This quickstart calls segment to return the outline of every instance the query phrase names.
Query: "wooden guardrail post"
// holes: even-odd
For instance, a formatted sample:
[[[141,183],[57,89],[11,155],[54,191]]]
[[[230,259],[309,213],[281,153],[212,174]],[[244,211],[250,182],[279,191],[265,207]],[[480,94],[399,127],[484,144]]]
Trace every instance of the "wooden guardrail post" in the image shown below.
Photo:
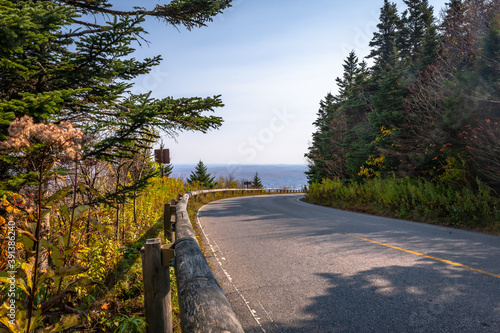
[[[172,333],[173,329],[172,320],[172,314],[169,266],[164,266],[162,260],[162,247],[160,238],[148,239],[141,251],[143,267],[143,276],[146,320],[147,326],[147,332],[152,333]]]
[[[166,239],[173,243],[175,240],[175,221],[172,221],[172,216],[174,215],[175,217],[175,212],[176,200],[172,199],[170,203],[166,203],[164,206],[164,235]]]
[[[171,231],[171,217],[172,219],[171,210],[171,204],[169,203],[165,203],[164,206],[164,235],[165,239],[172,240]]]

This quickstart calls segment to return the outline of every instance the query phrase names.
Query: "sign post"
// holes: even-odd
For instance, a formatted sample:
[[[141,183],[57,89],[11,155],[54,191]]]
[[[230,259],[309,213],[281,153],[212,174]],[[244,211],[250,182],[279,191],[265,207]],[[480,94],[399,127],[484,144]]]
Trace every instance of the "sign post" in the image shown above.
[[[162,179],[164,176],[164,164],[166,164],[170,163],[170,158],[169,149],[164,149],[162,145],[160,148],[161,149],[155,149],[154,154],[155,152],[155,162],[160,164],[161,166],[161,173]]]

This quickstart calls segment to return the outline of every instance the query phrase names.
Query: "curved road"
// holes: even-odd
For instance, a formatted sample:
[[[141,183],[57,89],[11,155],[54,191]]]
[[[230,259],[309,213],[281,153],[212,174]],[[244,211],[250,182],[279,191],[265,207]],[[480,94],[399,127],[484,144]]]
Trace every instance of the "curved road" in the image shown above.
[[[226,199],[209,204],[201,208],[198,219],[205,236],[205,242],[212,266],[223,289],[246,332],[500,332],[500,237],[430,225],[367,215],[311,205],[300,201],[301,195],[276,195]]]

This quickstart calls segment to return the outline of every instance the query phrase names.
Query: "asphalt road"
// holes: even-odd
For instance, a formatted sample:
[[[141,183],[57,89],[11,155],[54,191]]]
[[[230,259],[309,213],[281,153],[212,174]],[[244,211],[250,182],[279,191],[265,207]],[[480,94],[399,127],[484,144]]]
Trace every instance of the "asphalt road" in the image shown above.
[[[200,210],[198,220],[203,229],[207,251],[219,282],[246,332],[500,332],[500,237],[455,229],[367,215],[311,205],[300,201],[301,195],[277,195],[228,199],[208,204]]]

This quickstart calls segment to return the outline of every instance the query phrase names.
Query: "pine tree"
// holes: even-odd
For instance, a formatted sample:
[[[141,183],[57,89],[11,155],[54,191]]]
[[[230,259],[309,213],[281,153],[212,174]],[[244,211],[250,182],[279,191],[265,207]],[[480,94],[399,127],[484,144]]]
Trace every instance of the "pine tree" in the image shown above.
[[[263,188],[263,185],[259,176],[258,175],[257,171],[252,181],[252,188],[260,189]]]
[[[140,166],[132,185],[127,173],[136,155],[146,149],[164,133],[172,135],[185,130],[206,131],[218,128],[222,122],[221,118],[206,114],[223,105],[219,96],[204,98],[151,98],[149,93],[136,95],[131,93],[134,79],[151,71],[161,60],[160,55],[138,61],[134,56],[134,47],[144,41],[145,31],[143,27],[146,18],[156,18],[175,26],[183,26],[189,29],[202,26],[229,5],[231,1],[172,0],[165,4],[157,4],[152,10],[138,9],[119,11],[113,9],[113,2],[106,0],[18,0],[14,1],[0,0],[0,141],[0,191],[11,190],[20,201],[26,200],[26,208],[37,204],[38,208],[18,222],[32,245],[26,246],[25,281],[31,287],[17,300],[23,313],[18,322],[22,331],[31,332],[46,328],[66,329],[78,323],[75,313],[84,313],[66,301],[69,290],[61,286],[69,284],[68,278],[63,282],[63,276],[72,276],[82,267],[66,266],[67,273],[54,275],[42,285],[37,283],[44,279],[43,271],[52,273],[70,262],[76,263],[74,243],[80,243],[71,232],[76,217],[103,201],[116,209],[116,235],[119,235],[119,212],[127,198],[135,198],[137,190],[144,187],[152,173]],[[39,137],[21,152],[5,148],[17,138],[7,130],[15,118],[52,130]],[[96,188],[82,180],[83,164],[94,165],[104,163],[114,176],[112,183]],[[67,203],[61,207],[60,233],[55,233],[50,229],[51,211],[57,211],[56,200],[51,195],[60,182],[69,184],[67,171],[59,168],[72,169],[71,178],[74,184],[57,192],[57,201]],[[73,124],[86,135],[77,135],[65,162],[56,155],[55,143],[60,144]],[[58,243],[52,243],[50,258],[51,269],[45,269],[39,261],[43,252],[57,235],[61,235]],[[53,129],[66,130],[56,141],[44,142],[52,135],[59,132]],[[93,169],[87,174],[96,174],[101,170]],[[38,195],[29,196],[35,187]],[[63,218],[68,214],[72,215],[70,219]],[[67,312],[73,315],[60,317]],[[39,172],[32,172],[35,165]],[[84,207],[78,214],[74,212]]]
[[[369,57],[374,59],[374,66],[368,72],[364,63],[358,64],[353,52],[343,64],[345,74],[336,80],[339,87],[339,96],[328,95],[320,104],[311,145],[305,155],[309,161],[309,168],[306,173],[310,182],[320,182],[323,178],[342,177],[358,180],[362,177],[383,176],[390,172],[400,176],[417,176],[450,181],[454,177],[462,177],[457,184],[472,184],[477,177],[495,188],[500,188],[500,163],[497,158],[500,139],[498,128],[500,121],[497,107],[500,93],[498,57],[500,53],[500,25],[499,20],[500,2],[484,0],[451,0],[447,7],[439,38],[433,15],[433,9],[426,0],[403,0],[408,7],[399,19],[395,5],[386,0],[381,10],[379,27],[370,44],[372,50]],[[352,80],[355,69],[358,74]]]
[[[321,101],[316,120],[313,124],[318,128],[313,135],[312,144],[305,156],[309,161],[309,168],[306,174],[310,183],[319,182],[325,178],[346,178],[350,176],[348,168],[350,154],[352,150],[350,142],[355,141],[358,134],[356,129],[366,123],[368,110],[363,94],[368,74],[365,61],[360,63],[354,51],[351,51],[343,64],[344,71],[342,77],[336,78],[339,93],[335,96],[330,93]]]
[[[167,164],[163,165],[164,170],[163,171],[164,176],[168,178],[172,174],[173,170],[173,165],[171,164]]]
[[[377,25],[378,31],[374,33],[373,37],[369,44],[372,49],[368,57],[366,58],[374,58],[375,62],[373,69],[375,73],[387,72],[395,67],[398,58],[397,39],[398,28],[400,25],[400,19],[397,12],[397,7],[395,3],[391,3],[387,0],[384,0],[384,5],[381,9],[380,18],[380,23]]]
[[[401,26],[398,36],[398,48],[400,52],[400,57],[410,66],[412,66],[414,75],[418,75],[428,67],[435,60],[439,50],[439,46],[437,32],[437,27],[434,22],[433,7],[429,5],[428,0],[403,0],[408,7],[403,13],[401,21]]]
[[[404,97],[404,89],[401,85],[400,79],[402,74],[402,67],[398,61],[397,37],[400,21],[395,4],[385,0],[384,5],[381,9],[380,19],[380,23],[377,25],[378,29],[369,45],[372,47],[369,57],[375,58],[375,63],[372,69],[372,74],[369,80],[370,90],[370,103],[372,110],[370,115],[370,119],[374,131],[378,132],[382,126],[392,127],[400,123],[402,110],[402,97]]]
[[[145,31],[142,26],[147,18],[156,18],[175,26],[183,26],[188,29],[203,26],[230,4],[230,0],[212,1],[173,1],[165,5],[159,4],[150,10],[136,8],[128,11],[114,10],[112,1],[104,0],[74,1],[70,0],[35,1],[21,0],[14,2],[1,0],[0,18],[3,28],[0,32],[1,43],[0,50],[0,77],[0,140],[5,139],[10,122],[25,115],[32,116],[35,122],[59,122],[69,120],[86,134],[83,160],[90,159],[102,160],[119,165],[122,158],[129,159],[158,139],[161,132],[172,135],[185,130],[206,131],[218,128],[222,123],[222,118],[206,114],[223,105],[219,96],[204,98],[151,98],[149,93],[137,95],[130,93],[133,79],[148,72],[162,60],[159,55],[139,61],[133,57],[134,45],[144,40]],[[0,182],[14,190],[15,184],[9,185],[5,182],[17,175],[16,166],[4,155],[0,162]],[[109,19],[105,23],[91,18],[106,15]]]
[[[335,97],[329,92],[324,99],[320,101],[320,107],[317,113],[317,118],[313,124],[316,126],[316,132],[313,133],[311,146],[305,156],[309,161],[309,169],[305,172],[310,183],[319,182],[325,178],[333,178],[335,175],[331,173],[329,166],[334,166],[333,157],[331,153],[332,148],[332,144],[335,144],[334,139],[334,128],[332,128],[332,124],[335,119],[338,107],[338,103],[335,102]]]
[[[344,70],[342,78],[336,78],[338,89],[338,95],[335,97],[336,101],[340,102],[348,100],[350,98],[354,97],[358,79],[363,70],[360,66],[358,58],[353,50],[350,52],[343,65]]]
[[[212,177],[208,172],[207,167],[203,164],[204,163],[200,160],[198,164],[196,165],[195,169],[191,174],[187,181],[190,185],[196,185],[196,184],[200,185],[204,188],[205,188],[209,189],[214,187],[215,177]]]
[[[475,59],[474,48],[475,41],[473,36],[478,33],[477,26],[468,19],[467,15],[475,11],[470,7],[470,2],[465,3],[463,0],[453,0],[446,4],[445,14],[440,28],[440,32],[444,56],[447,62],[449,67],[453,67],[459,70],[464,70],[469,69]]]

